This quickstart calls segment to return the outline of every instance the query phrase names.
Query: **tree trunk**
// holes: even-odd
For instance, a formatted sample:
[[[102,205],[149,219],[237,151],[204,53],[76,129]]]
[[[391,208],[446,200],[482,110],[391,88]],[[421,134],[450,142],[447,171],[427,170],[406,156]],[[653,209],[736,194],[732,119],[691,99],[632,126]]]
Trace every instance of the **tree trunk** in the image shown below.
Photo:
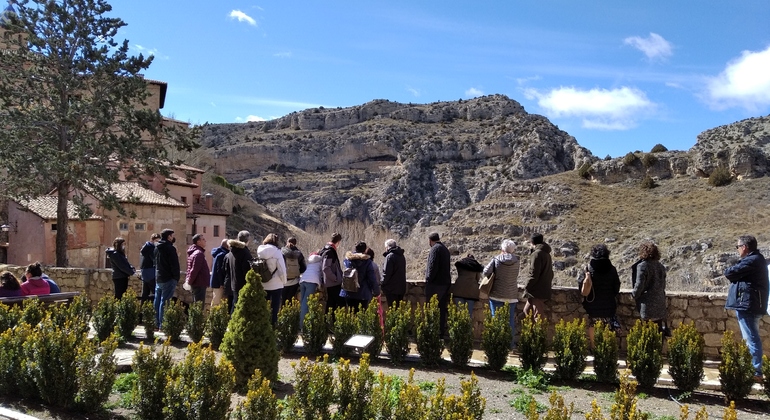
[[[58,183],[57,197],[58,195],[57,210],[56,250],[56,267],[68,267],[68,259],[67,255],[68,245],[68,222],[69,220],[67,211],[68,203],[68,195],[70,185],[68,181],[62,181]]]

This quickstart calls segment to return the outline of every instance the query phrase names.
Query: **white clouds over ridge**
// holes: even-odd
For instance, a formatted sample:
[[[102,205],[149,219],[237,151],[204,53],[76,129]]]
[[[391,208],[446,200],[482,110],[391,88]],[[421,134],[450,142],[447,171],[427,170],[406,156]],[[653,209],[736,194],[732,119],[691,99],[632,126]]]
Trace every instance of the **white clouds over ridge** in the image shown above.
[[[582,90],[572,87],[561,87],[544,93],[534,89],[527,89],[523,92],[528,99],[537,99],[539,106],[543,108],[549,117],[573,117],[582,118],[582,127],[589,129],[612,130],[626,130],[635,126],[638,119],[654,110],[655,104],[649,100],[644,92],[635,88],[623,87],[611,90],[601,89]]]
[[[268,120],[264,118],[259,116],[253,115],[249,115],[245,118],[239,117],[234,118],[236,122],[257,122],[266,121]]]
[[[255,19],[249,16],[245,13],[239,10],[232,10],[229,15],[229,18],[238,20],[240,22],[245,22],[253,26],[257,26],[257,23]]]
[[[478,88],[472,87],[465,91],[465,96],[468,97],[476,97],[483,96],[484,92]]]
[[[672,44],[656,33],[650,33],[649,38],[643,38],[638,36],[628,37],[624,39],[624,44],[629,45],[643,52],[650,60],[667,58],[674,54]]]
[[[707,100],[714,108],[721,109],[732,107],[742,107],[752,111],[762,107],[770,105],[770,46],[760,52],[743,51],[740,57],[729,62],[723,72],[709,81],[707,89]]]

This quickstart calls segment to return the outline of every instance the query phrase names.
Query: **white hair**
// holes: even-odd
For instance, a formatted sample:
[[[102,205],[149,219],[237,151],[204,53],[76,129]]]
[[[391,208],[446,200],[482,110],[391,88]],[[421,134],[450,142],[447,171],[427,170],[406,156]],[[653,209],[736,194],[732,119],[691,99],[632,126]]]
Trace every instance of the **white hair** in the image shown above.
[[[385,241],[385,245],[386,249],[394,248],[397,247],[397,244],[395,240],[393,239],[389,239]]]
[[[507,253],[511,253],[511,254],[515,252],[517,246],[515,242],[509,239],[506,239],[502,241],[501,246],[501,250]]]

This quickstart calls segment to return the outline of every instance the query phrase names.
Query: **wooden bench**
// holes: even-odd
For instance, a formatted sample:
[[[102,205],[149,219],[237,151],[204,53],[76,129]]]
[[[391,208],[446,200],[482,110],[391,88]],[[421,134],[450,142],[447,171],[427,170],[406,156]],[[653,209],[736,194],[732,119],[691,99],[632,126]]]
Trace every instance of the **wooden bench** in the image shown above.
[[[8,305],[21,305],[26,299],[37,299],[46,304],[68,304],[72,302],[75,297],[79,296],[81,292],[78,291],[74,292],[66,292],[41,295],[31,295],[12,297],[6,297],[0,298],[0,303]]]

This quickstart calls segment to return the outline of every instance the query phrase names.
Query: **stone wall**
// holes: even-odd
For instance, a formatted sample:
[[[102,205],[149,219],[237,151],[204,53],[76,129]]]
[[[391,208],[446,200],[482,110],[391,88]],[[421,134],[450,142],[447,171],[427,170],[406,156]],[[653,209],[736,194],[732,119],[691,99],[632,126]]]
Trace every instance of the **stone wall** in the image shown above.
[[[674,328],[685,322],[693,321],[698,331],[704,336],[706,356],[714,358],[718,357],[722,334],[727,329],[733,330],[740,338],[740,331],[734,313],[724,309],[727,294],[721,293],[669,292],[667,296],[669,312],[669,324]],[[114,294],[111,269],[60,268],[50,267],[45,271],[60,287],[63,291],[80,291],[85,293],[93,303],[105,296]],[[562,319],[569,321],[576,318],[586,316],[581,304],[581,298],[576,288],[554,287],[552,299],[547,302],[551,335],[553,331],[553,325]],[[619,298],[617,315],[625,330],[621,332],[621,349],[625,350],[625,336],[639,317],[629,290],[621,290]],[[408,281],[406,299],[416,305],[425,301],[424,288],[424,281]],[[486,300],[474,306],[473,322],[475,338],[480,341]],[[765,354],[770,354],[770,315],[760,320],[760,330]],[[181,300],[188,303],[192,301],[190,292],[184,290],[180,281],[175,295]],[[9,270],[19,278],[24,272],[24,267],[0,265],[0,271]],[[137,278],[131,278],[129,285],[136,291],[137,295],[141,295],[141,281]],[[516,308],[520,318],[525,301],[520,301]],[[206,308],[210,304],[211,296],[209,291],[206,300]]]
[[[721,338],[725,330],[729,329],[735,332],[737,337],[741,337],[739,327],[734,312],[724,310],[727,295],[722,293],[669,292],[667,296],[669,325],[674,328],[685,322],[694,322],[697,329],[705,338],[705,354],[711,358],[718,358]],[[561,319],[568,321],[581,317],[587,317],[581,303],[582,298],[576,288],[554,287],[552,299],[547,304],[549,311],[550,335],[553,335],[553,326]],[[629,289],[625,289],[620,292],[617,312],[618,318],[624,329],[621,333],[621,350],[625,351],[626,345],[625,337],[639,316]],[[409,281],[406,299],[414,303],[421,303],[425,301],[424,292],[424,281]],[[475,339],[480,340],[486,304],[485,300],[474,306],[473,322]],[[770,316],[764,316],[760,322],[760,330],[765,354],[770,354]],[[518,319],[521,318],[525,301],[521,300],[517,306]]]

